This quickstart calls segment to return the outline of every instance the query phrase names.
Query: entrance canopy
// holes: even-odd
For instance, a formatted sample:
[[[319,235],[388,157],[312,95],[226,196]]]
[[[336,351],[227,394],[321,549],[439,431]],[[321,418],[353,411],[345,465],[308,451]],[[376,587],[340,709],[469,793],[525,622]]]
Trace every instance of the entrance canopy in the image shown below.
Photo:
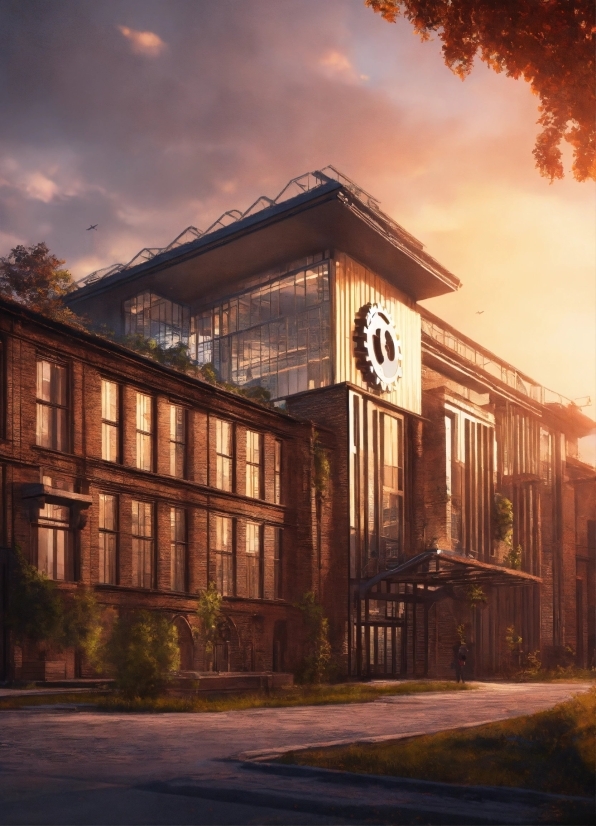
[[[521,571],[479,561],[469,556],[462,556],[450,551],[438,550],[428,550],[410,559],[396,567],[382,572],[368,580],[360,583],[360,599],[376,599],[381,582],[424,586],[429,598],[438,597],[437,588],[444,592],[455,586],[464,586],[472,584],[494,587],[503,586],[512,587],[527,586],[542,583],[540,578]],[[387,594],[383,594],[383,598],[387,599]]]

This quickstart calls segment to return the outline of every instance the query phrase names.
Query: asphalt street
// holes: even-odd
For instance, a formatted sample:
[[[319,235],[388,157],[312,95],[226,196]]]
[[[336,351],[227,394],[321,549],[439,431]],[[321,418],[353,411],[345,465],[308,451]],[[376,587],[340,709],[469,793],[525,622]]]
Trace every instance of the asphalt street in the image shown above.
[[[370,703],[339,706],[318,706],[197,714],[126,714],[38,707],[25,710],[0,712],[0,825],[13,824],[300,824],[388,821],[382,815],[376,820],[364,804],[403,805],[405,818],[391,822],[459,822],[456,808],[440,817],[441,801],[426,793],[426,811],[437,810],[437,818],[415,819],[421,791],[412,788],[399,790],[322,782],[315,777],[281,775],[252,770],[246,761],[271,758],[284,751],[311,745],[398,738],[512,717],[543,710],[587,688],[588,684],[481,684],[475,691],[388,697]],[[509,810],[506,803],[492,800],[482,822],[523,822],[523,801]]]

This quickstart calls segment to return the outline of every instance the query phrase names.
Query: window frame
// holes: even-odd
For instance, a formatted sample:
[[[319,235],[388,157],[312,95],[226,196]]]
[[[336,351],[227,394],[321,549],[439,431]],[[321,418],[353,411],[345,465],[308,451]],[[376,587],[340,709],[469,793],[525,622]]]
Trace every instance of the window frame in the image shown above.
[[[156,543],[156,505],[154,501],[142,499],[131,499],[131,520],[132,582],[133,587],[141,588],[145,590],[154,590],[156,585],[156,561],[155,557]],[[150,506],[150,515],[149,522],[151,530],[151,535],[134,533],[134,511],[135,505]],[[148,558],[150,561],[150,584],[146,584],[146,578],[145,563]],[[142,549],[141,557],[135,549],[135,540],[144,544],[138,546]],[[149,545],[149,553],[148,557],[145,548]],[[135,560],[137,570],[135,579]],[[137,523],[140,521],[137,516]]]
[[[214,535],[213,540],[214,544],[213,551],[215,558],[214,572],[216,577],[214,577],[217,589],[222,596],[236,596],[236,542],[237,534],[235,518],[226,514],[212,514],[211,518],[215,520],[213,533]],[[229,550],[218,547],[219,543],[218,538],[218,524],[223,525],[224,520],[228,522]],[[229,567],[230,582],[231,587],[227,589],[224,586],[225,582],[224,569],[224,561]]]
[[[187,509],[171,505],[170,510],[170,590],[174,592],[183,593],[188,593],[188,522]],[[179,573],[178,568],[178,549],[182,548],[182,588],[174,587],[179,584],[177,578]],[[179,540],[177,532],[177,515],[182,514],[182,530],[183,538]],[[176,519],[172,518],[176,515]]]
[[[69,453],[71,448],[71,436],[70,429],[71,421],[70,376],[69,363],[38,353],[36,357],[36,428],[35,443],[37,447],[64,453]],[[43,399],[40,392],[39,381],[40,364],[49,364],[50,369],[56,368],[64,371],[64,403]],[[60,432],[54,420],[51,427],[52,435],[50,444],[43,444],[40,440],[40,412],[43,408],[50,410],[50,418],[53,418],[51,411],[62,411],[64,415],[64,421],[62,427],[62,434],[65,443],[60,447]],[[50,374],[50,386],[53,378]]]
[[[235,476],[234,467],[235,463],[234,459],[235,455],[235,428],[234,423],[225,419],[215,418],[215,441],[216,461],[214,485],[217,489],[229,492],[235,492]],[[229,430],[229,454],[224,453],[222,448],[222,431],[224,424]],[[228,486],[224,485],[223,481],[225,477],[224,472],[224,467],[228,467]]]
[[[102,460],[118,464],[121,464],[122,453],[121,404],[121,385],[111,379],[101,377],[101,452]],[[116,418],[112,420],[107,418],[104,414],[106,411],[104,408],[104,385],[111,385],[115,387],[116,393]],[[104,434],[108,428],[116,431],[116,458],[106,458],[106,452],[105,448],[107,443]]]
[[[250,498],[257,499],[263,499],[263,446],[264,440],[261,432],[246,428],[246,476],[245,495]],[[250,445],[248,444],[255,436],[257,440],[258,461],[254,462],[252,458],[254,455],[254,444]],[[256,480],[257,494],[254,490]]]
[[[283,468],[283,443],[281,439],[275,439],[274,446],[274,504],[281,505],[283,500],[282,478]]]
[[[188,430],[188,409],[181,405],[168,401],[169,411],[169,475],[173,478],[187,479],[187,452]],[[180,411],[182,418],[182,427],[183,435],[182,440],[178,440],[178,424],[173,417],[174,411]],[[177,448],[181,448],[181,473],[176,472],[177,468]],[[172,472],[172,467],[174,463],[174,472]]]
[[[284,587],[283,576],[284,572],[283,547],[283,528],[279,527],[274,527],[274,534],[273,563],[273,596],[274,600],[284,600]]]
[[[247,520],[245,524],[245,555],[246,577],[246,587],[245,591],[247,599],[263,599],[264,595],[264,567],[263,563],[264,559],[264,528],[263,524],[252,520]],[[255,538],[250,536],[251,532],[248,528],[255,528],[256,540],[257,547],[255,552],[249,549],[250,540]],[[254,576],[253,568],[256,568],[256,588],[252,588]],[[252,591],[256,589],[256,594]]]
[[[138,390],[135,393],[135,446],[136,450],[135,459],[135,465],[136,469],[148,472],[153,472],[155,467],[155,413],[154,409],[155,405],[155,400],[153,396]],[[150,430],[143,430],[139,425],[140,419],[139,402],[140,398],[148,400],[148,407],[150,419]],[[140,446],[147,443],[149,444],[150,452],[148,467],[143,466],[141,459],[142,452]],[[146,415],[141,412],[141,420]]]
[[[104,491],[99,491],[98,498],[98,534],[99,542],[98,546],[99,554],[99,573],[98,582],[102,584],[111,585],[119,585],[119,496],[113,493]],[[102,525],[102,508],[101,501],[102,497],[105,498],[109,497],[114,500],[114,506],[113,510],[114,518],[114,524],[112,528]],[[102,551],[102,538],[113,537],[114,541],[113,579],[106,578],[106,571],[109,567],[106,562],[106,547],[104,546]],[[104,502],[103,512],[105,520],[106,507]],[[102,571],[102,555],[103,557],[103,574]]]

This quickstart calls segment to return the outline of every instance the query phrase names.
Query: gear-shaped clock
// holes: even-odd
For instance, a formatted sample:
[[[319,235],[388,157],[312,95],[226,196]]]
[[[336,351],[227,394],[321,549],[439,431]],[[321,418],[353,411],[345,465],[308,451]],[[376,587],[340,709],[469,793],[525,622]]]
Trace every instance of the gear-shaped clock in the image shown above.
[[[354,340],[356,344],[355,351],[358,366],[361,371],[366,382],[374,388],[385,392],[395,385],[402,374],[402,356],[400,340],[397,334],[390,314],[385,308],[377,304],[368,304],[361,308],[356,319]]]

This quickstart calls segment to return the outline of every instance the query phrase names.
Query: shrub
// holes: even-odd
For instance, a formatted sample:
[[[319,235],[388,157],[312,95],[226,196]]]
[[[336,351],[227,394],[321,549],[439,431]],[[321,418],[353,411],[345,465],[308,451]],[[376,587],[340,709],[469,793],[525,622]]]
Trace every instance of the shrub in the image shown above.
[[[124,613],[115,622],[109,639],[105,647],[105,661],[114,673],[117,688],[126,699],[156,697],[165,689],[170,672],[177,669],[179,665],[179,653],[176,629],[165,617],[144,610]]]
[[[522,557],[523,551],[522,546],[518,544],[515,548],[511,547],[503,560],[503,564],[507,567],[517,570],[521,570],[522,562]]]
[[[55,583],[27,561],[18,546],[14,552],[10,601],[9,606],[9,625],[17,642],[21,644],[26,640],[36,643],[41,642],[58,645],[62,643],[63,629],[63,604]]]
[[[217,590],[215,583],[210,582],[205,590],[201,591],[198,598],[196,612],[200,621],[200,630],[199,635],[204,644],[206,654],[211,654],[213,650],[218,634],[221,616],[222,595]]]

